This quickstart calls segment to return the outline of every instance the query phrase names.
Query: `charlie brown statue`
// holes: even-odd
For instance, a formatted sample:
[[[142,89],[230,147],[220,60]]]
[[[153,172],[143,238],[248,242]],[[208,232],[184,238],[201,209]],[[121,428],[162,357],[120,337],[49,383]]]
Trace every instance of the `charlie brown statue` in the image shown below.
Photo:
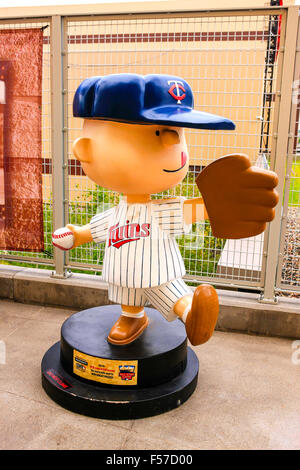
[[[232,130],[236,127],[231,120],[219,116],[194,110],[192,90],[185,80],[176,76],[162,75],[113,74],[108,76],[88,78],[81,83],[76,92],[73,104],[74,116],[84,118],[82,135],[73,144],[74,155],[79,160],[86,175],[98,185],[123,194],[119,205],[94,216],[88,225],[81,227],[67,225],[74,235],[73,248],[88,242],[105,243],[102,277],[108,284],[108,299],[121,305],[122,313],[108,335],[108,341],[115,345],[126,345],[137,339],[147,327],[149,321],[143,307],[149,303],[169,321],[179,318],[184,322],[188,339],[194,345],[202,344],[211,337],[216,324],[219,308],[217,293],[213,287],[207,284],[199,285],[194,291],[181,279],[185,274],[185,267],[175,237],[189,231],[192,223],[209,218],[214,236],[222,238],[242,238],[258,235],[274,217],[274,208],[278,201],[278,195],[274,189],[278,181],[275,173],[252,166],[247,156],[239,154],[222,157],[210,164],[201,172],[196,181],[202,197],[191,199],[181,197],[162,199],[151,199],[151,194],[159,193],[174,187],[184,179],[189,169],[189,156],[183,128]]]

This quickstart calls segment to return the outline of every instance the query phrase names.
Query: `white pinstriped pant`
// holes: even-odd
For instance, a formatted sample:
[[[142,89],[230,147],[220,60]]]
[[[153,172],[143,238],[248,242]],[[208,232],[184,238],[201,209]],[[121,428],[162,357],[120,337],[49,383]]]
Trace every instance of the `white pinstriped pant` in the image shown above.
[[[160,312],[168,321],[172,321],[178,318],[173,311],[174,304],[183,296],[188,294],[192,294],[192,290],[188,287],[182,279],[175,279],[159,286],[148,288],[130,288],[108,284],[108,296],[110,301],[128,306],[143,306],[150,304]]]

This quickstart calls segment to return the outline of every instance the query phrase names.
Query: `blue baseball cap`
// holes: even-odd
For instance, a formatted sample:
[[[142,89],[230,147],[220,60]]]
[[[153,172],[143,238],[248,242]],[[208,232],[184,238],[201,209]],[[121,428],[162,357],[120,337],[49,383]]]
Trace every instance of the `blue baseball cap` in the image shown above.
[[[86,79],[78,87],[73,100],[73,116],[89,119],[96,119],[138,124],[154,124],[181,127],[202,129],[231,130],[235,129],[235,124],[229,119],[213,114],[194,110],[194,100],[191,88],[185,80],[177,76],[157,74],[148,75],[128,74],[123,73],[104,76],[97,76]]]

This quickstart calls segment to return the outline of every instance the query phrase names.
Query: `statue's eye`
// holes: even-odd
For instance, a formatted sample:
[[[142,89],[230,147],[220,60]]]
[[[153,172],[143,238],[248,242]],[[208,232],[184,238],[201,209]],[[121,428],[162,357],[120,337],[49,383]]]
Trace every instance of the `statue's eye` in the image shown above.
[[[160,131],[158,130],[155,132],[156,136],[159,136],[160,135]]]

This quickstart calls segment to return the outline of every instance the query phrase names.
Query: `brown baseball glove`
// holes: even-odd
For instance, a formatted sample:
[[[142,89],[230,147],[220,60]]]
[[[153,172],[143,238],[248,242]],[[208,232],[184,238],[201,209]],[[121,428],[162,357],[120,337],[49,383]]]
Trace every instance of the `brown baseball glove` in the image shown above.
[[[249,158],[245,155],[234,154],[222,157],[207,166],[197,177],[196,183],[201,193],[210,221],[212,232],[215,237],[234,239],[250,237],[262,233],[266,227],[266,223],[273,220],[275,213],[274,208],[278,202],[278,194],[274,189],[278,183],[278,176],[273,172],[252,166]]]

